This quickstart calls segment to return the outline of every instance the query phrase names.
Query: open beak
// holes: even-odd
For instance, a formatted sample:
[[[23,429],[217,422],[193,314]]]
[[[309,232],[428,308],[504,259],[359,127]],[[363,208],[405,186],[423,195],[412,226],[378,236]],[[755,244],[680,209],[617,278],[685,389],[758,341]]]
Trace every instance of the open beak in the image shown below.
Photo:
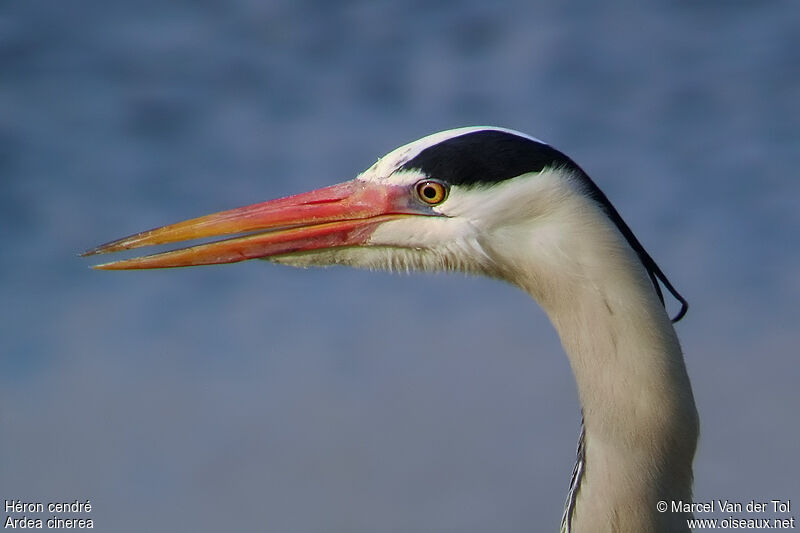
[[[208,215],[146,231],[107,243],[87,251],[81,255],[86,256],[203,238],[236,235],[226,239],[152,255],[97,265],[96,269],[115,270],[161,268],[230,263],[259,258],[330,248],[365,245],[377,226],[384,222],[413,215],[436,215],[431,211],[411,200],[407,187],[380,184],[356,179],[351,181],[296,195]]]

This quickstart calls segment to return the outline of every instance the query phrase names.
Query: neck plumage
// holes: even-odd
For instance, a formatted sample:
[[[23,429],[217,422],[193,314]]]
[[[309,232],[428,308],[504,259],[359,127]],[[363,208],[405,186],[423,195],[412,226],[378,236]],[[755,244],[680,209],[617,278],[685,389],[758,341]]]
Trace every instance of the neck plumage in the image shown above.
[[[691,502],[692,464],[698,432],[698,421],[689,381],[676,335],[663,308],[654,296],[642,299],[635,308],[620,305],[599,297],[581,300],[581,306],[551,316],[560,335],[575,375],[584,415],[584,446],[580,476],[574,489],[574,502],[569,519],[572,531],[657,532],[688,531],[685,514],[671,512],[672,501]],[[657,512],[656,503],[663,500],[670,508],[665,512]]]
[[[692,466],[699,425],[691,388],[677,336],[642,263],[615,226],[596,205],[581,196],[566,195],[563,215],[534,222],[537,228],[528,231],[530,248],[515,253],[516,271],[503,274],[529,292],[543,306],[559,334],[574,373],[583,410],[585,429],[582,464],[576,466],[577,485],[569,496],[575,500],[566,515],[569,531],[660,532],[688,531],[685,514],[671,512],[670,501],[691,502]],[[666,512],[658,512],[656,504],[663,499],[670,507]]]

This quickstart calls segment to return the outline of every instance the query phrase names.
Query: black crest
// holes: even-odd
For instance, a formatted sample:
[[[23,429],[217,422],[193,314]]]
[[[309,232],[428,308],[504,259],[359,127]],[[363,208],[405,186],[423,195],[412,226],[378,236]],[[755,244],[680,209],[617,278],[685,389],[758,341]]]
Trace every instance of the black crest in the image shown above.
[[[574,178],[580,180],[587,195],[598,203],[637,254],[647,271],[660,301],[664,302],[659,280],[681,304],[681,309],[672,320],[676,322],[684,316],[688,308],[688,303],[675,289],[652,258],[643,247],[606,196],[584,171],[566,155],[546,144],[505,131],[487,129],[476,131],[448,139],[423,150],[415,157],[402,165],[401,170],[419,170],[429,177],[441,180],[452,185],[473,185],[483,183],[490,184],[517,177],[527,173],[539,172],[546,168],[563,168],[572,171]]]
[[[432,178],[439,179],[453,185],[471,185],[481,183],[494,183],[532,172],[539,172],[548,167],[578,167],[567,156],[548,145],[512,133],[495,130],[480,130],[448,139],[423,150],[415,157],[401,166],[402,170],[417,169]]]

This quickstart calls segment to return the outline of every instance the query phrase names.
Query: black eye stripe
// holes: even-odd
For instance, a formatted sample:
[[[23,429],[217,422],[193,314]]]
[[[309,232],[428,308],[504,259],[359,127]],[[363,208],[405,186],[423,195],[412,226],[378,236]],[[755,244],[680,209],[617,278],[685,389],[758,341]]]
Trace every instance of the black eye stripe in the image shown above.
[[[538,172],[548,167],[577,167],[568,157],[550,146],[512,133],[494,130],[480,130],[446,140],[422,150],[418,155],[403,165],[402,170],[418,170],[428,176],[436,178],[452,185],[470,185],[478,183],[495,183],[531,172]]]

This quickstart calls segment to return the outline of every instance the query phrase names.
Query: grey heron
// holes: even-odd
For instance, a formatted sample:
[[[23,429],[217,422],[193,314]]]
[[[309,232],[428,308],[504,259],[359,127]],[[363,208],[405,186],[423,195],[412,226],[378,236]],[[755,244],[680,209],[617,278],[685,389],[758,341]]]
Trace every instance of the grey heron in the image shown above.
[[[375,269],[442,271],[459,271],[502,279],[529,293],[545,311],[559,335],[577,383],[583,417],[577,458],[562,519],[562,531],[664,532],[687,531],[690,514],[657,508],[657,502],[691,502],[693,460],[699,431],[698,416],[680,345],[672,324],[683,316],[688,306],[595,183],[566,155],[540,140],[512,130],[493,127],[469,127],[435,133],[394,150],[352,180],[318,190],[191,219],[122,238],[85,252],[90,255],[209,237],[228,238],[176,250],[98,265],[105,270],[141,269],[229,263],[258,258],[293,266],[345,265]],[[681,302],[681,310],[672,320],[666,312],[660,283]]]

